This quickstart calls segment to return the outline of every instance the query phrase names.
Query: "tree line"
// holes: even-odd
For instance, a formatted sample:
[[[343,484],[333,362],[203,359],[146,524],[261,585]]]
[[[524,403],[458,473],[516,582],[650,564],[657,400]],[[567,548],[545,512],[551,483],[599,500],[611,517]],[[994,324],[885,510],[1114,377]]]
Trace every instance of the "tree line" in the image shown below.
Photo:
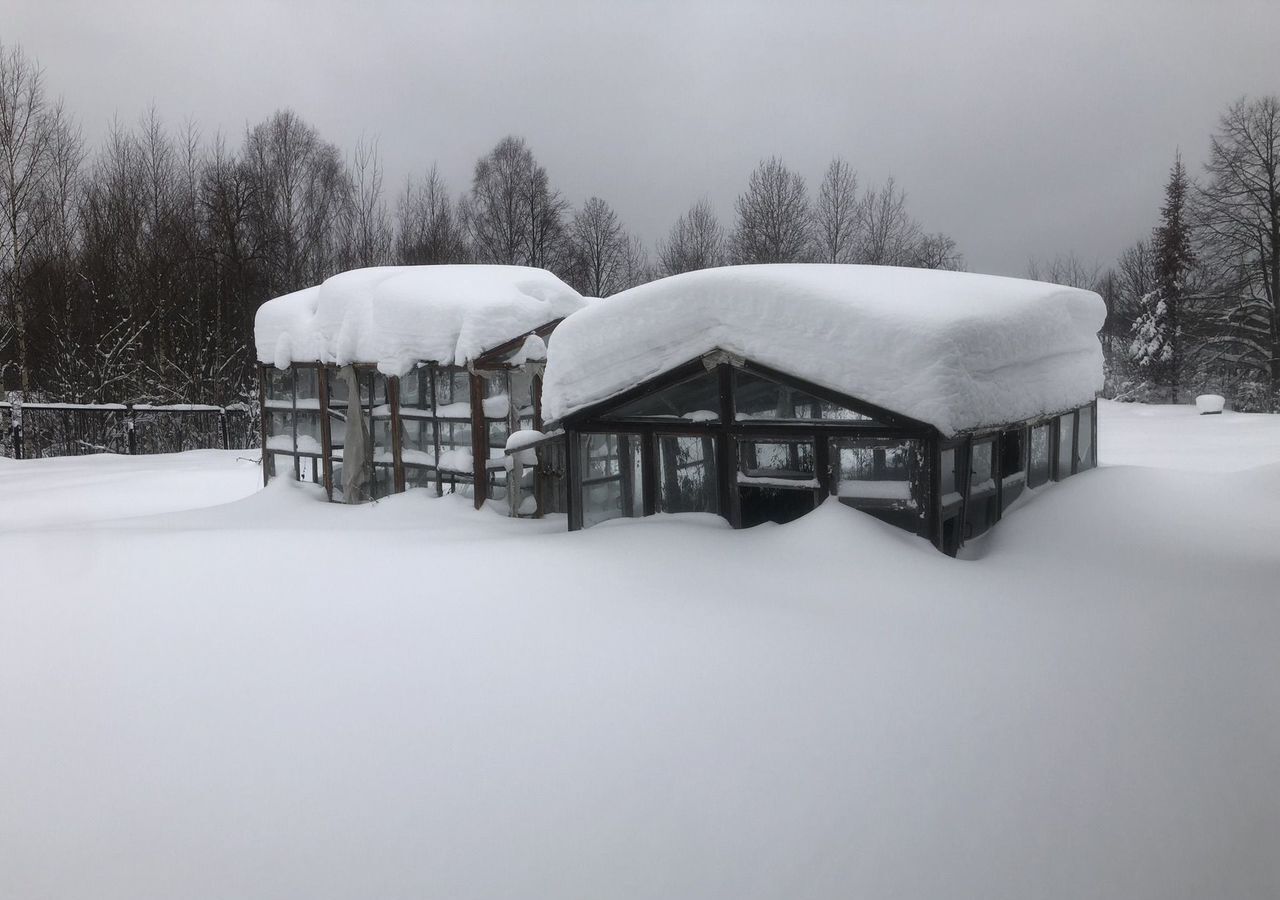
[[[1201,179],[1193,178],[1176,152],[1165,185],[1164,200],[1151,233],[1124,249],[1112,266],[1088,265],[1069,252],[1046,264],[1031,262],[1029,276],[1098,291],[1109,307],[1103,334],[1107,397],[1155,402],[1186,402],[1199,393],[1220,393],[1240,410],[1280,412],[1280,97],[1272,95],[1235,100],[1219,117]]]
[[[349,268],[385,264],[502,263],[547,267],[587,296],[606,296],[654,278],[717,265],[788,262],[838,262],[962,269],[964,260],[951,236],[927,231],[910,212],[905,192],[892,180],[863,187],[851,163],[834,158],[811,191],[805,178],[776,157],[759,162],[724,222],[707,198],[691,203],[650,252],[602,197],[571,205],[522,138],[507,136],[475,162],[470,183],[456,190],[431,166],[389,190],[375,140],[362,140],[346,154],[293,112],[285,109],[246,129],[234,146],[221,134],[205,140],[192,125],[168,128],[153,108],[131,126],[116,122],[97,147],[89,149],[74,119],[47,92],[42,69],[18,47],[0,47],[0,362],[4,387],[55,400],[232,403],[253,393],[253,317],[260,303]],[[1209,389],[1224,394],[1240,409],[1280,409],[1280,100],[1273,95],[1231,103],[1209,142],[1209,160],[1199,181],[1175,157],[1155,228],[1104,269],[1068,253],[1028,265],[1028,276],[1098,290],[1109,308],[1103,335],[1108,397],[1179,401]]]
[[[774,158],[760,162],[724,226],[707,199],[692,203],[650,254],[606,200],[596,196],[571,206],[523,139],[509,135],[476,161],[469,186],[455,191],[433,166],[388,191],[376,141],[361,140],[348,155],[287,108],[248,128],[236,147],[219,134],[206,141],[193,125],[170,129],[153,107],[131,126],[115,122],[100,146],[90,149],[63,103],[48,96],[43,69],[17,46],[0,47],[0,366],[4,387],[55,400],[231,403],[252,394],[253,315],[264,300],[308,286],[344,269],[385,264],[503,263],[548,268],[584,294],[602,297],[663,275],[730,263],[827,261],[961,267],[963,260],[949,236],[926,233],[907,209],[906,196],[893,181],[860,192],[856,174],[847,162],[834,159],[811,199],[804,178]]]

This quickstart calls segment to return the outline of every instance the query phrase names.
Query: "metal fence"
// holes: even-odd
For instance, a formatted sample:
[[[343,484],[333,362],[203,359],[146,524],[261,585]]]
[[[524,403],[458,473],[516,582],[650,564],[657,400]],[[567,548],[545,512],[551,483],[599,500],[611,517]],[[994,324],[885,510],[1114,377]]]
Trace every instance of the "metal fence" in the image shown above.
[[[167,453],[209,448],[242,449],[257,446],[259,412],[255,406],[240,404],[226,406],[198,405],[29,403],[0,401],[0,456],[18,459],[80,455],[96,453],[141,454]]]

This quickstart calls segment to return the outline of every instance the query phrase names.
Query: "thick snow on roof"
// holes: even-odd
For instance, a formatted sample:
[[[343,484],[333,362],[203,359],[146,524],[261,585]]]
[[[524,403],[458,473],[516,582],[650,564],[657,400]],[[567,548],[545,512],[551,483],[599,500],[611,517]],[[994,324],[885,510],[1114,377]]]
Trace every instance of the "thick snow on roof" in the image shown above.
[[[550,343],[543,402],[547,420],[556,420],[718,348],[933,425],[946,434],[1028,418],[1090,402],[1102,385],[1102,354],[1097,334],[1106,315],[1101,297],[1089,291],[1014,278],[894,267],[796,264],[728,267],[685,273],[631,289],[582,311],[558,328]]]
[[[447,265],[365,268],[344,272],[326,279],[322,284],[270,300],[259,309],[254,323],[258,360],[283,368],[293,362],[374,363],[386,374],[404,374],[417,360],[460,365],[494,347],[584,307],[580,295],[546,270],[517,266]]]

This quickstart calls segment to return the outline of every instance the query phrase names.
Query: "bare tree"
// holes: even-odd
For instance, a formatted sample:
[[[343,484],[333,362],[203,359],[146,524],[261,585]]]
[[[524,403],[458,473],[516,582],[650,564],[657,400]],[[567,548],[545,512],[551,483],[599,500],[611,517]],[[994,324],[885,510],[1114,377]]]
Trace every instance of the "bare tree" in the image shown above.
[[[420,181],[410,176],[398,201],[395,258],[398,263],[412,265],[456,263],[468,261],[468,254],[461,212],[454,204],[444,181],[434,164]]]
[[[42,69],[16,46],[7,49],[0,45],[0,215],[4,216],[0,234],[0,288],[4,317],[16,343],[16,365],[22,390],[31,388],[31,362],[28,341],[29,309],[23,286],[32,252],[44,229],[47,207],[42,201],[48,175],[53,165],[53,141],[61,115],[60,104],[50,104],[45,95]]]
[[[629,240],[612,208],[601,198],[593,196],[575,213],[570,228],[573,261],[570,271],[570,282],[581,292],[590,296],[605,297],[625,287],[625,275]]]
[[[1080,259],[1073,251],[1056,256],[1045,264],[1034,258],[1028,260],[1027,275],[1030,279],[1090,290],[1094,290],[1098,283],[1101,273],[1101,266],[1097,263],[1089,264]]]
[[[620,289],[628,289],[647,282],[654,278],[648,254],[640,238],[635,235],[628,235],[625,241],[621,271],[621,278]]]
[[[1198,224],[1202,235],[1200,253],[1216,284],[1216,301],[1222,312],[1216,352],[1234,366],[1252,369],[1265,386],[1267,407],[1280,408],[1280,97],[1273,95],[1250,100],[1244,97],[1231,105],[1220,119],[1217,133],[1211,139],[1210,158],[1205,168],[1210,180],[1198,194]]]
[[[898,188],[894,179],[890,176],[882,189],[868,189],[861,199],[858,220],[860,228],[855,254],[856,262],[873,265],[912,266],[921,238],[921,228],[907,210],[907,195]]]
[[[960,271],[966,269],[963,255],[959,250],[954,239],[944,233],[939,232],[931,234],[924,234],[919,237],[908,264],[912,267],[921,268]]]
[[[798,174],[790,171],[778,157],[771,157],[760,163],[750,176],[746,192],[739,196],[735,204],[738,220],[730,242],[733,261],[739,264],[803,262],[809,259],[812,228],[812,216],[804,179]]]
[[[357,143],[349,167],[350,185],[343,214],[341,260],[343,268],[351,268],[383,265],[390,261],[393,241],[390,221],[383,195],[383,172],[376,139],[368,140],[362,137]]]
[[[719,266],[725,262],[725,234],[708,200],[704,198],[696,203],[675,222],[665,242],[660,243],[658,249],[658,264],[661,274],[668,275]]]
[[[566,242],[566,232],[563,220],[568,206],[559,193],[551,188],[546,170],[538,164],[523,139],[509,135],[477,162],[473,174],[471,194],[466,208],[466,220],[475,255],[482,262],[527,265],[554,269],[562,266]]]
[[[253,179],[253,219],[260,236],[258,242],[267,261],[271,292],[282,293],[320,281],[333,270],[337,226],[346,202],[348,183],[337,148],[321,139],[316,130],[290,110],[282,110],[247,132],[244,154]]]
[[[856,173],[846,161],[838,157],[830,162],[820,186],[814,209],[814,225],[815,259],[829,263],[848,263],[854,261],[861,209],[858,202]]]

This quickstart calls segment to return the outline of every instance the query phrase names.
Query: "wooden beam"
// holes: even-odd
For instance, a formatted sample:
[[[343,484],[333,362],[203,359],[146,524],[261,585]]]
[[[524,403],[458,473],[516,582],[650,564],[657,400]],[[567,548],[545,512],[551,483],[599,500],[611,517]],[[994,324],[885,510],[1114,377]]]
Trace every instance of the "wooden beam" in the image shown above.
[[[328,367],[320,367],[317,374],[318,380],[318,403],[320,407],[320,420],[322,455],[321,461],[324,487],[328,501],[333,501],[332,429],[329,408],[329,404]]]
[[[260,437],[263,486],[266,487],[270,479],[272,462],[267,446],[268,438],[268,418],[270,414],[267,408],[266,383],[266,366],[261,364],[258,366],[259,385]]]
[[[402,494],[405,490],[405,477],[402,448],[402,428],[400,412],[400,380],[398,376],[389,376],[386,383],[387,398],[390,411],[390,433],[393,469],[393,491]]]
[[[472,473],[474,506],[477,510],[482,508],[487,495],[488,430],[483,408],[484,394],[484,377],[476,372],[469,373],[473,467]]]

